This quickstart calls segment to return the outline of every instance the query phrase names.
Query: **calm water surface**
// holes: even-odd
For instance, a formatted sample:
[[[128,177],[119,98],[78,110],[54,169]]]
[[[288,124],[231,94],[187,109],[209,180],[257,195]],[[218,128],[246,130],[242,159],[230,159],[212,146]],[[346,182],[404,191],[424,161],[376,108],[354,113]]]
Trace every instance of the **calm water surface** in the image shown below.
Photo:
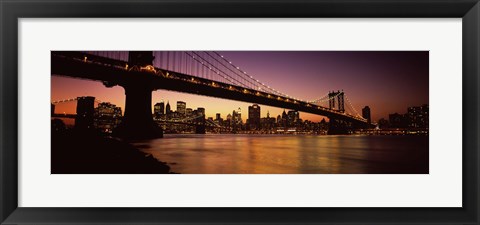
[[[182,134],[180,135],[166,135],[162,138],[141,142],[133,143],[136,147],[145,152],[151,154],[160,161],[167,162],[173,172],[189,174],[317,174],[334,173],[338,174],[369,173],[381,174],[386,173],[428,173],[429,164],[428,157],[428,136],[318,136],[296,135],[252,135],[224,134],[189,135]]]

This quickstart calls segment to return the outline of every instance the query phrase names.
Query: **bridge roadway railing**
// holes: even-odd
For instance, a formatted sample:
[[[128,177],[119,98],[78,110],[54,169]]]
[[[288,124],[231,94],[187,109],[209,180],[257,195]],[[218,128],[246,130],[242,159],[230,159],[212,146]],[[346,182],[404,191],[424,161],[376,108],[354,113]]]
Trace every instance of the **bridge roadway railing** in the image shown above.
[[[207,79],[185,74],[179,73],[172,71],[165,70],[161,68],[152,67],[144,67],[128,66],[127,62],[119,60],[91,54],[84,52],[56,51],[51,54],[62,57],[69,58],[86,63],[89,63],[112,67],[129,71],[134,70],[147,72],[170,79],[175,79],[198,84],[210,86],[216,88],[222,88],[231,91],[240,92],[244,94],[249,94],[285,102],[297,104],[308,107],[311,107],[327,111],[334,114],[347,117],[364,123],[367,121],[365,118],[359,117],[318,105],[293,99],[257,90],[242,87],[222,82]]]

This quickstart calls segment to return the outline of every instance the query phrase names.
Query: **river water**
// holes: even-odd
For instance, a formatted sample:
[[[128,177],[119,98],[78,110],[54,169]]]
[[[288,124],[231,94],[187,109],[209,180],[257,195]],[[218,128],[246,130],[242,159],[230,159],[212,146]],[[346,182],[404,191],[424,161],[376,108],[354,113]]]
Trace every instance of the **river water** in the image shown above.
[[[423,174],[428,173],[429,163],[428,136],[370,136],[356,135],[334,136],[284,135],[256,135],[222,134],[190,135],[186,134],[170,135],[166,134],[163,138],[133,143],[137,148],[152,155],[159,160],[168,163],[173,172],[185,174],[331,174],[361,174],[365,173],[382,174],[392,173],[403,174],[419,173]]]

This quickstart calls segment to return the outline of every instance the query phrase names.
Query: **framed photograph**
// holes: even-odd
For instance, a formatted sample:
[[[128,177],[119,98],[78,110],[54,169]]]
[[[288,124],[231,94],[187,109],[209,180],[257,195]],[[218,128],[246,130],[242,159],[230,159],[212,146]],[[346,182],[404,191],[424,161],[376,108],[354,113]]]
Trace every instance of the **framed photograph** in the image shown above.
[[[232,224],[292,223],[299,224],[479,224],[478,164],[479,7],[478,1],[321,1],[144,1],[1,1],[1,42],[0,161],[0,224],[146,224],[209,224],[213,223]]]

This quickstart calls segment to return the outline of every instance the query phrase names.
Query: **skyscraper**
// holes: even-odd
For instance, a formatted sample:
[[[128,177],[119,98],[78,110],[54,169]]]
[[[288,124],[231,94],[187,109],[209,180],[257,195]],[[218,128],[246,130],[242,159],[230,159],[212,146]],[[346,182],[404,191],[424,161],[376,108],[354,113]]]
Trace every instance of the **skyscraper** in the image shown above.
[[[371,112],[369,106],[365,106],[362,110],[362,117],[368,120],[366,121],[369,123],[371,123]]]
[[[424,106],[414,107],[409,107],[408,110],[407,114],[408,120],[408,126],[412,128],[428,128],[428,122],[429,118],[428,113],[428,105],[422,105]]]
[[[241,111],[241,107],[240,109],[239,107],[237,111],[233,110],[232,115],[232,119],[234,124],[242,124]]]
[[[260,114],[261,110],[259,105],[257,104],[253,104],[253,105],[248,107],[248,122],[251,129],[259,129],[260,127]]]
[[[288,114],[288,122],[289,126],[294,126],[299,119],[299,112],[295,110],[289,110],[287,116]]]
[[[192,108],[186,108],[186,116],[188,117],[192,116],[193,112]]]
[[[202,115],[205,116],[205,108],[199,107],[197,109],[198,115]]]
[[[168,116],[171,112],[171,108],[169,102],[167,102],[166,109],[166,113]]]
[[[288,126],[288,116],[284,108],[283,114],[282,112],[282,117],[281,126],[286,127]]]
[[[121,108],[115,105],[108,102],[105,102],[98,104],[97,108],[95,108],[94,118],[94,122],[95,128],[96,128],[103,132],[110,133],[120,124],[122,116],[122,112]]]
[[[154,112],[155,116],[159,116],[165,114],[165,105],[163,101],[159,103],[156,103],[154,106]]]
[[[186,114],[186,103],[182,101],[177,101],[177,113],[179,113],[183,118]]]

